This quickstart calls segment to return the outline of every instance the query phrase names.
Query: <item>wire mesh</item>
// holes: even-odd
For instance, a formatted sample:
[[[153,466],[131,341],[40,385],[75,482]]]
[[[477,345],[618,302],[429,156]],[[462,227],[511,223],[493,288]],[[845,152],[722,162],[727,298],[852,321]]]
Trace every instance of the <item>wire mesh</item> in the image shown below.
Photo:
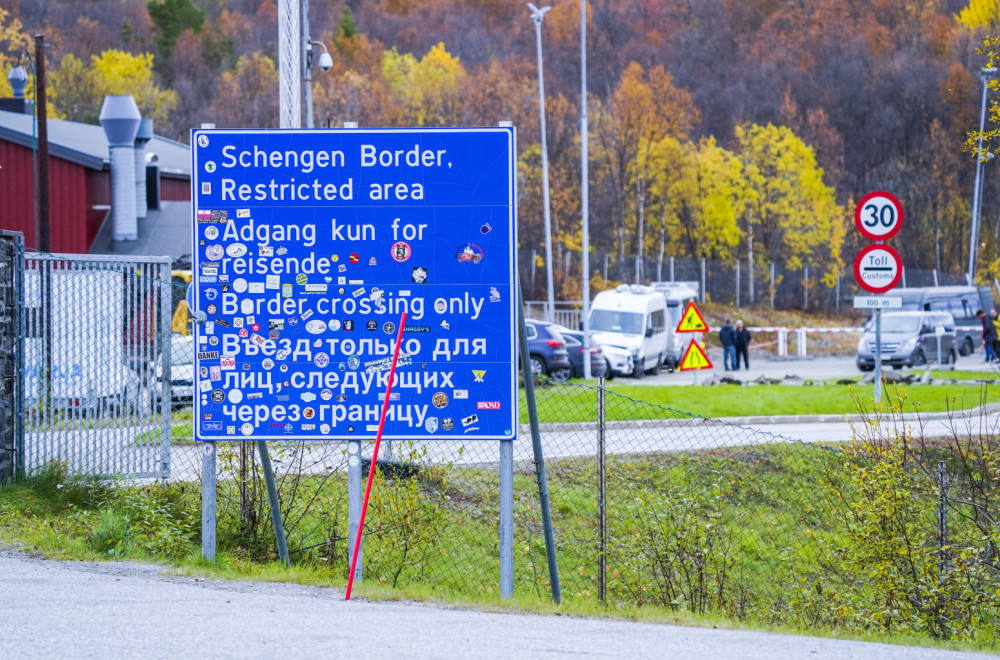
[[[920,439],[919,429],[863,425],[852,447],[825,447],[639,400],[604,386],[542,379],[535,388],[563,597],[628,608],[649,606],[772,622],[859,628],[885,624],[933,631],[940,636],[964,634],[973,621],[997,621],[999,510],[995,495],[1000,451],[994,430],[977,452],[959,453],[944,440]],[[82,274],[98,284],[52,296],[51,322],[96,307],[103,319],[113,304],[111,338],[65,335],[69,344],[98,341],[95,364],[128,369],[144,387],[135,406],[110,406],[73,414],[32,403],[26,410],[29,468],[54,458],[88,474],[125,473],[108,461],[151,446],[170,472],[134,470],[132,476],[159,477],[197,520],[200,506],[202,453],[192,437],[193,350],[182,292],[187,285],[182,271],[163,289],[167,272],[88,262]],[[363,581],[448,595],[480,596],[499,593],[499,445],[495,442],[384,442],[364,535]],[[344,578],[349,570],[347,446],[339,441],[269,444],[292,562],[318,566]],[[261,466],[253,443],[219,443],[216,475],[219,549],[241,562],[277,559]],[[515,594],[551,597],[534,463],[522,388],[518,439],[514,443]],[[949,486],[942,490],[934,469],[940,456],[948,458]],[[950,442],[984,436],[982,430],[958,428]],[[946,538],[941,534],[941,497],[946,497]],[[41,309],[28,286],[26,311]],[[370,466],[372,443],[365,443],[362,456]],[[33,332],[45,334],[44,313]],[[962,472],[961,459],[978,467]],[[84,361],[85,348],[69,352]],[[52,401],[62,395],[53,383]],[[886,501],[885,493],[905,494]]]

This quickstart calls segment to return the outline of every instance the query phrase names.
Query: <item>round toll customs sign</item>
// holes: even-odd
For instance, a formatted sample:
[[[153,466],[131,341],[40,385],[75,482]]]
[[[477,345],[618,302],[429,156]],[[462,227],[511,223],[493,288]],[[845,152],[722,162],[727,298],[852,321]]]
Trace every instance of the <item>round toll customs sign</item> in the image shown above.
[[[903,220],[903,211],[901,203],[894,195],[881,191],[875,191],[864,196],[856,206],[855,215],[855,224],[862,235],[869,239],[878,241],[887,240],[896,234],[901,227]]]
[[[854,267],[855,276],[858,283],[863,289],[875,294],[887,292],[898,284],[902,275],[902,263],[899,254],[892,248],[886,245],[874,244],[866,247],[861,250],[855,260]]]

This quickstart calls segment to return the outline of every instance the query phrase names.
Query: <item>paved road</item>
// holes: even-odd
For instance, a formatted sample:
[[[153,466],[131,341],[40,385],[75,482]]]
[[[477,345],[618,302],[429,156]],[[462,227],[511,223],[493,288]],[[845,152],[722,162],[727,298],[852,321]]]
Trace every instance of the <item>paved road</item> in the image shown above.
[[[0,552],[0,622],[0,657],[28,660],[39,658],[270,658],[478,658],[555,658],[571,656],[602,658],[731,658],[771,660],[778,658],[922,660],[983,657],[977,655],[868,643],[775,634],[694,628],[596,619],[487,613],[400,602],[344,601],[340,590],[284,584],[205,581],[164,575],[158,567],[125,563],[58,562],[28,558],[16,552]]]

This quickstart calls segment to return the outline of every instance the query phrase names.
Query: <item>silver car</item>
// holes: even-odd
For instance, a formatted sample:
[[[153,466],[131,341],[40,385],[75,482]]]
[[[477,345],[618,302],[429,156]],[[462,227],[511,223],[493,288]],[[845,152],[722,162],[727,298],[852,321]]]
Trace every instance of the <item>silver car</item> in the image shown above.
[[[957,358],[955,322],[951,314],[944,312],[910,311],[883,313],[881,321],[881,356],[883,364],[899,367],[913,367],[935,362],[942,364],[954,364]],[[875,365],[876,343],[875,322],[872,318],[865,327],[865,333],[858,343],[856,364],[861,371],[872,371]]]

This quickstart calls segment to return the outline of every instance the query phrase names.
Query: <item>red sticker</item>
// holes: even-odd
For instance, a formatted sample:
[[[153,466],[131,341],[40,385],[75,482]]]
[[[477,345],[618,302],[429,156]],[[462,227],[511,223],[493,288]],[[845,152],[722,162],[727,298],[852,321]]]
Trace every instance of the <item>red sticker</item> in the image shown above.
[[[349,255],[349,260],[351,264],[357,264],[359,261],[359,255],[355,253],[353,253]]]

